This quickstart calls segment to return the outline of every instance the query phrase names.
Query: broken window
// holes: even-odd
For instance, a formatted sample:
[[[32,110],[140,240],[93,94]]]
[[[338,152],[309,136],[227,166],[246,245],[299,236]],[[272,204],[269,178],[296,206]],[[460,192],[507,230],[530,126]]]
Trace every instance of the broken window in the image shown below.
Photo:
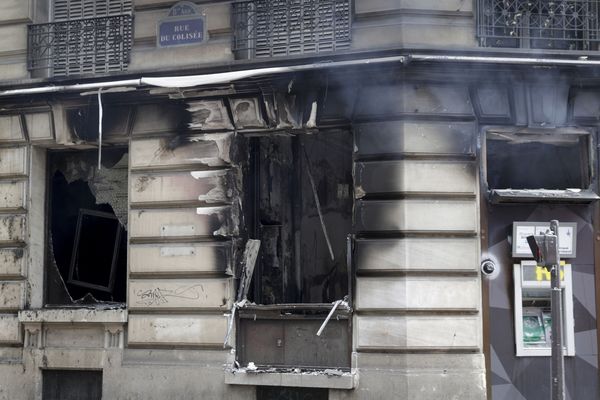
[[[518,133],[507,131],[490,131],[486,133],[485,162],[487,184],[492,196],[492,201],[535,200],[556,200],[574,202],[587,202],[598,198],[591,186],[593,176],[591,148],[591,136],[588,131],[574,130],[568,132],[553,130],[542,131],[527,130]]]
[[[249,139],[250,158],[244,186],[246,190],[246,219],[249,237],[260,242],[248,295],[251,304],[239,310],[238,357],[242,365],[252,362],[259,366],[280,367],[327,368],[350,367],[350,338],[348,297],[350,288],[350,276],[347,258],[348,236],[352,231],[352,135],[346,131],[328,131],[314,134],[286,135],[270,134]]]
[[[348,268],[346,259],[347,235],[352,231],[352,148],[351,135],[347,132],[331,132],[312,135],[281,136],[271,135],[251,139],[250,183],[244,186],[251,189],[248,205],[251,211],[249,220],[250,236],[261,241],[259,256],[255,267],[253,285],[249,300],[259,304],[298,303],[330,303],[348,294]]]
[[[126,290],[127,228],[127,191],[128,159],[127,148],[114,148],[102,150],[101,168],[98,168],[98,152],[91,151],[52,152],[49,156],[49,203],[48,255],[46,289],[46,305],[56,305],[107,302],[124,302]]]

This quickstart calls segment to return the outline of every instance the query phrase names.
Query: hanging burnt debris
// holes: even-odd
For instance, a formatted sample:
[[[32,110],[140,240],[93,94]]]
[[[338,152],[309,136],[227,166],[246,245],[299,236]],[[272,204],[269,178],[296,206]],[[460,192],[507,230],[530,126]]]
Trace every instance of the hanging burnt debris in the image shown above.
[[[97,169],[97,156],[95,151],[54,152],[49,155],[49,205],[50,211],[48,257],[47,304],[94,303],[100,301],[124,302],[126,289],[127,191],[127,149],[104,149],[101,170]]]

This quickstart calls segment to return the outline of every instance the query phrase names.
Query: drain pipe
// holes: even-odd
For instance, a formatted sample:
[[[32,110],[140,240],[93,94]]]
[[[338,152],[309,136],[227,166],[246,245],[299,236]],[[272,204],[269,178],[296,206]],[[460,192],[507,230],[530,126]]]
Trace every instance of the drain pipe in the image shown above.
[[[335,68],[394,63],[403,64],[406,60],[406,56],[390,56],[385,57],[348,60],[344,61],[329,61],[298,65],[279,67],[272,67],[196,75],[161,77],[141,77],[136,79],[67,85],[47,86],[0,91],[0,97],[67,92],[79,92],[122,87],[141,87],[139,86],[174,88],[195,87],[206,85],[229,83],[240,79],[253,78],[268,75],[318,70]]]
[[[0,91],[0,97],[54,93],[61,92],[79,92],[126,87],[139,87],[143,86],[152,87],[179,88],[228,83],[233,81],[269,75],[336,68],[374,65],[387,63],[408,64],[412,62],[467,63],[522,65],[571,66],[600,66],[600,60],[589,60],[584,56],[577,59],[563,59],[528,57],[506,57],[436,54],[407,53],[403,55],[374,58],[321,62],[281,67],[273,67],[197,75],[162,77],[142,77],[135,79],[99,82],[79,84],[35,87]]]
[[[419,53],[406,55],[409,61],[428,62],[446,62],[469,63],[500,64],[525,65],[544,65],[555,66],[559,65],[568,66],[600,66],[600,60],[589,60],[584,56],[577,59],[558,59],[530,57],[516,57],[476,56],[454,55],[432,54],[420,54]]]

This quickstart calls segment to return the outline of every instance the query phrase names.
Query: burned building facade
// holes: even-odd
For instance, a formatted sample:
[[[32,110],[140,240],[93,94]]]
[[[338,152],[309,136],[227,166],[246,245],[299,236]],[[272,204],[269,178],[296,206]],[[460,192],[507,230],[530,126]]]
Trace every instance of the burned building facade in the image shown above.
[[[0,7],[0,388],[1,399],[118,399],[536,399],[550,397],[549,277],[524,246],[525,236],[546,230],[551,219],[558,219],[564,290],[564,324],[567,397],[575,400],[599,397],[597,304],[600,300],[600,255],[598,231],[598,122],[600,117],[598,1],[515,1],[257,0],[245,1],[71,0],[5,0]]]

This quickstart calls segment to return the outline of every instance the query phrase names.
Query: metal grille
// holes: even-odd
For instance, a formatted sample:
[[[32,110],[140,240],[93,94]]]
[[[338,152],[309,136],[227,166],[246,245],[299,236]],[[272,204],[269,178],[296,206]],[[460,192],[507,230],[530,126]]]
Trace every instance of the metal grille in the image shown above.
[[[77,19],[120,15],[132,12],[132,0],[54,0],[52,12],[54,22]]]
[[[495,47],[516,47],[546,49],[577,50],[598,50],[599,34],[599,0],[564,0],[560,1],[538,0],[479,0],[478,5],[478,35],[482,46]]]
[[[132,15],[119,15],[106,17],[90,18],[43,24],[28,25],[28,67],[30,71],[48,69],[50,74],[54,76],[67,76],[91,73],[105,73],[123,71],[127,69],[132,42]]]
[[[241,1],[233,3],[233,21],[235,29],[233,45],[233,49],[238,58],[258,58],[282,56],[310,53],[330,52],[349,48],[351,40],[351,0],[254,0],[252,1]]]

